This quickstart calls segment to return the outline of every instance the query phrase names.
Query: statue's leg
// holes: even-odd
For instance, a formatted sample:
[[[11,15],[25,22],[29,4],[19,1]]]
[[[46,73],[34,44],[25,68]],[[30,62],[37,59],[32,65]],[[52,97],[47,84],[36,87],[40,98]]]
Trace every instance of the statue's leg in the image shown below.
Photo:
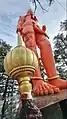
[[[41,75],[39,65],[37,69],[36,68],[36,72],[34,76],[33,78],[32,76],[33,89],[33,93],[37,95],[41,95],[46,94],[53,93],[55,92],[53,91],[57,92],[60,90],[54,86],[52,86],[52,85],[48,83],[43,81]],[[30,33],[24,36],[24,40],[26,47],[32,50],[33,52],[34,50],[34,52],[38,58],[38,55],[36,49],[36,45],[35,38],[33,33]],[[55,89],[56,90],[54,90],[54,89]]]
[[[64,89],[67,88],[67,80],[64,80],[60,78],[57,74],[55,66],[55,61],[52,53],[52,49],[50,43],[44,35],[44,39],[40,39],[40,38],[39,36],[40,41],[39,39],[39,43],[37,40],[38,45],[40,49],[41,57],[44,67],[45,67],[48,79],[48,83],[52,84],[53,85],[54,85],[60,89]]]

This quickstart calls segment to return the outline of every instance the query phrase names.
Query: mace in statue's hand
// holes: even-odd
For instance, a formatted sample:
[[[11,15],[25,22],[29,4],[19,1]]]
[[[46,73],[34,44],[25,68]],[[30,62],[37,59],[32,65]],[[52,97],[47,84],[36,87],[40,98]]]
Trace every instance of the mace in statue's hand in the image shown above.
[[[48,83],[43,81],[44,80],[35,80],[31,81],[33,82],[33,93],[36,95],[42,95],[47,94],[51,94],[55,93],[60,92],[59,88],[57,88],[57,87],[52,85]]]

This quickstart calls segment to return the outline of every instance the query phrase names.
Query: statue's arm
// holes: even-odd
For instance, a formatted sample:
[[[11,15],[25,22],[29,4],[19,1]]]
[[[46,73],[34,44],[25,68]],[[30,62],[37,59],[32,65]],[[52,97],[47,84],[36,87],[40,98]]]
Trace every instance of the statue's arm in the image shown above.
[[[40,29],[40,27],[34,22],[36,21],[33,21],[34,29],[35,31],[39,33],[44,35],[49,39],[48,35],[45,33],[46,27],[45,30],[41,30],[44,28]],[[45,27],[44,25],[43,27]]]
[[[33,21],[33,26],[35,31],[40,33],[44,34],[44,31],[40,29],[40,27],[34,22]]]

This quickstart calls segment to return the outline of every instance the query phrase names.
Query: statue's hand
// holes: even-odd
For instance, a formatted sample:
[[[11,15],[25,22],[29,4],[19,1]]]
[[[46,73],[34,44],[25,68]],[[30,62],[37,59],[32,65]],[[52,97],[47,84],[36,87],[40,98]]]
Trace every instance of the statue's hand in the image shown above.
[[[42,29],[45,33],[46,29],[46,26],[44,25],[43,24]]]
[[[40,95],[49,94],[53,94],[55,91],[55,93],[60,92],[59,88],[56,88],[56,86],[54,86],[48,83],[43,81],[44,80],[34,80],[33,83],[33,93],[36,95]]]

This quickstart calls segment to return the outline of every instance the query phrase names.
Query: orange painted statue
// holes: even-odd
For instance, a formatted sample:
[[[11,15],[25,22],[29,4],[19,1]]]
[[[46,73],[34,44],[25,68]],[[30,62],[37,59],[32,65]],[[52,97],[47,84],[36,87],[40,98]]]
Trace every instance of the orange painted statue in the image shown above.
[[[38,54],[36,48],[37,45],[40,50],[40,54],[43,65],[46,71],[47,76],[47,78],[48,76],[47,81],[44,82],[42,79],[40,71],[40,67],[38,66],[37,70],[36,68],[36,72],[34,76],[33,78],[32,76],[33,90],[34,94],[38,95],[42,95],[46,94],[55,93],[60,91],[60,89],[64,89],[67,88],[67,81],[60,78],[56,71],[54,58],[52,53],[52,49],[49,40],[48,42],[48,37],[46,33],[45,34],[46,28],[44,25],[41,30],[40,26],[38,25],[38,21],[36,17],[36,15],[35,17],[31,9],[29,9],[26,14],[25,16],[20,16],[19,19],[17,27],[17,32],[20,32],[21,35],[27,48],[31,49],[36,55],[39,61]]]

